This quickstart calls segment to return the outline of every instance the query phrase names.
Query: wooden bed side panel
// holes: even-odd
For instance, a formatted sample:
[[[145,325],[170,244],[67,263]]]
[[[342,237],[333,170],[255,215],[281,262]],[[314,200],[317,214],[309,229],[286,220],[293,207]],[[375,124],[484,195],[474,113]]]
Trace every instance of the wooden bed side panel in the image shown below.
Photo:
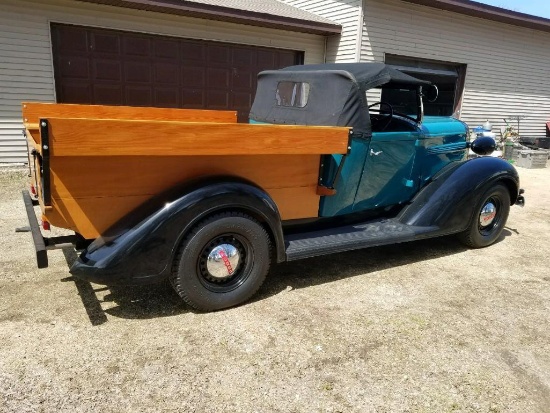
[[[41,140],[40,137],[40,133],[38,128],[34,129],[28,128],[29,127],[25,128],[25,133],[27,141],[29,145],[29,150],[34,149],[40,153],[41,152],[40,147]]]
[[[169,189],[195,178],[211,176],[236,176],[252,181],[269,193],[277,205],[283,220],[314,217],[318,216],[319,197],[316,193],[320,155],[260,155],[255,156],[139,157],[108,156],[100,157],[56,157],[52,159],[52,209],[45,214],[52,225],[75,230],[87,238],[96,238],[112,225],[147,200]]]
[[[349,128],[340,127],[250,124],[204,123],[153,121],[49,118],[52,156],[103,156],[107,154],[114,156],[149,156],[250,155],[315,154],[343,154],[347,152]]]
[[[30,102],[23,102],[22,106],[23,120],[25,124],[29,124],[37,127],[39,119],[56,117],[59,118],[115,119],[136,120],[169,121],[212,122],[235,123],[237,120],[237,112],[233,111],[182,109],[168,108],[144,107],[118,106],[94,105],[65,104]]]

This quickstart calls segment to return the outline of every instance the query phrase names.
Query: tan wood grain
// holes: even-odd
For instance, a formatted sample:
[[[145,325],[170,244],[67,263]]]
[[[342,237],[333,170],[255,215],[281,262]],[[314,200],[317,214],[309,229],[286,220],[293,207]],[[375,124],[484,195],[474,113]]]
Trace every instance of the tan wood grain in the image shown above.
[[[317,183],[319,164],[319,155],[260,155],[256,156],[225,156],[167,157],[108,156],[98,157],[54,157],[51,161],[51,179],[52,195],[59,197],[107,197],[125,195],[155,195],[165,190],[187,182],[191,179],[212,176],[237,176],[248,180],[266,189],[313,185]]]
[[[22,106],[23,120],[25,124],[34,124],[38,126],[39,119],[52,117],[67,118],[112,119],[147,120],[183,121],[200,122],[218,122],[229,123],[237,121],[237,113],[233,111],[205,110],[165,108],[118,106],[94,105],[64,104],[31,102],[23,102]]]
[[[114,156],[135,156],[168,155],[172,156],[229,155],[301,154],[346,154],[348,142],[348,128],[338,127],[279,125],[174,122],[156,121],[49,118],[51,150],[52,156],[103,156],[107,154]]]
[[[88,238],[95,238],[143,202],[169,189],[201,177],[224,176],[235,176],[251,181],[265,190],[275,200],[283,220],[314,217],[318,216],[319,198],[316,192],[320,155],[262,155],[257,156],[247,156],[147,157],[104,156],[100,157],[52,157],[51,164],[52,211],[45,214],[52,225],[71,229]]]
[[[73,230],[88,239],[95,239],[122,218],[131,213],[134,209],[148,200],[150,196],[127,196],[123,197],[95,198],[52,198],[52,209],[44,212],[46,218],[52,225]],[[280,208],[280,214],[286,219],[294,219],[316,217],[318,212],[319,197],[315,196],[315,186],[300,188],[280,188],[267,191]]]
[[[40,144],[41,142],[40,137],[40,133],[38,129],[34,129],[26,128],[25,131],[27,141],[29,145],[29,151],[30,153],[30,149],[34,149],[40,153],[41,153],[41,149]]]
[[[86,198],[77,199],[71,198],[52,198],[52,210],[45,213],[46,218],[51,224],[55,226],[72,230],[79,233],[84,237],[88,239],[94,239],[103,233],[116,222],[131,212],[137,207],[149,199],[148,195],[137,196]]]

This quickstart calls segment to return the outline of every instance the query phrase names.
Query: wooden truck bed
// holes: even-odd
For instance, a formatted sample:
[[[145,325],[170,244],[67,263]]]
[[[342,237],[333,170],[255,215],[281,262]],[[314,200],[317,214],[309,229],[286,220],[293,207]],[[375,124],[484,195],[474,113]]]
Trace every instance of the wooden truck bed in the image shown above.
[[[29,148],[29,159],[44,219],[55,226],[71,229],[90,239],[98,237],[113,224],[152,197],[194,178],[219,175],[242,177],[255,183],[269,193],[276,203],[283,220],[317,217],[320,197],[317,193],[320,154],[347,153],[349,128],[309,126],[236,124],[236,112],[222,111],[31,103],[23,103],[23,116]],[[38,156],[30,154],[34,148]]]

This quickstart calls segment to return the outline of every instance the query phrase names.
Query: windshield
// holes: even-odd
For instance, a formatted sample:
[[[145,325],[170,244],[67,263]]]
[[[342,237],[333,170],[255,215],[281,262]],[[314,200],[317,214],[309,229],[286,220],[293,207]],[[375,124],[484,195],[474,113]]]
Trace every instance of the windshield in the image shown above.
[[[390,104],[395,112],[407,115],[413,118],[418,118],[420,114],[419,111],[419,107],[417,97],[417,89],[411,89],[382,88],[381,101]]]

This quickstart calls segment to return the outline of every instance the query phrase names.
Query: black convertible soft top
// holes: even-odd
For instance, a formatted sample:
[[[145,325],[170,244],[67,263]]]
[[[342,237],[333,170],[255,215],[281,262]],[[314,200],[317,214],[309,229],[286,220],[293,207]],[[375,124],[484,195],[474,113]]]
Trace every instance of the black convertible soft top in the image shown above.
[[[364,91],[384,85],[388,87],[394,87],[398,88],[403,87],[419,86],[423,85],[426,86],[432,83],[415,78],[383,63],[374,62],[370,63],[334,63],[290,66],[280,70],[282,71],[297,72],[334,71],[344,71],[350,74]]]
[[[255,99],[250,112],[250,120],[260,122],[280,124],[321,125],[328,126],[353,126],[354,132],[370,135],[371,125],[366,94],[367,90],[378,87],[415,89],[431,83],[412,77],[383,63],[372,63],[337,63],[291,66],[280,70],[264,71],[258,75],[258,85]],[[290,89],[291,101],[281,98],[282,91]]]

